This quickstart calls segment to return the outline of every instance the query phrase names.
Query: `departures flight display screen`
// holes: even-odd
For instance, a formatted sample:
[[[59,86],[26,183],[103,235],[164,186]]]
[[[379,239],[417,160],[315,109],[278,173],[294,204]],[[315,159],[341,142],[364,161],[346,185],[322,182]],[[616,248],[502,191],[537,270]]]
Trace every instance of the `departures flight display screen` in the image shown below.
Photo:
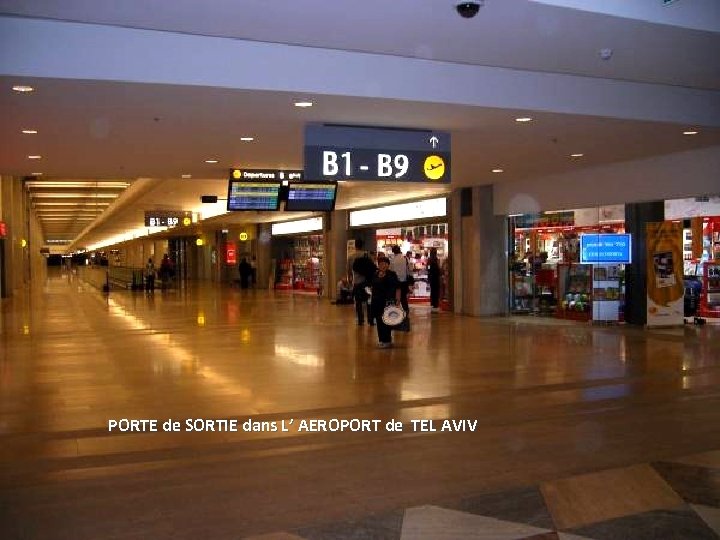
[[[274,211],[279,209],[281,182],[253,181],[248,181],[229,179],[227,206],[227,211],[244,211],[248,210],[263,211]]]
[[[330,211],[334,210],[337,192],[337,182],[290,182],[288,186],[288,195],[285,210],[290,211]]]

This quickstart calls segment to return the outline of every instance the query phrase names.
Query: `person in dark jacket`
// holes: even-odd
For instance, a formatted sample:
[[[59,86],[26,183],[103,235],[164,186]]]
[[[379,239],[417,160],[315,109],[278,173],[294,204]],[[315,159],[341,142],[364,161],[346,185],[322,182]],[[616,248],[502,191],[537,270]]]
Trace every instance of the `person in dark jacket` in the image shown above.
[[[239,264],[240,285],[242,289],[247,289],[249,286],[249,282],[251,278],[252,274],[252,269],[251,265],[246,258],[242,258],[241,262]]]
[[[433,247],[434,248],[430,248],[428,262],[427,260],[428,283],[430,290],[431,312],[439,312],[439,302],[441,278],[441,273],[440,262],[437,255],[437,249]]]
[[[401,293],[397,275],[389,269],[390,261],[385,255],[380,255],[377,260],[378,264],[378,269],[372,281],[371,308],[376,324],[380,348],[387,348],[392,346],[391,328],[382,321],[382,314],[387,304],[393,302],[399,305],[401,298]]]

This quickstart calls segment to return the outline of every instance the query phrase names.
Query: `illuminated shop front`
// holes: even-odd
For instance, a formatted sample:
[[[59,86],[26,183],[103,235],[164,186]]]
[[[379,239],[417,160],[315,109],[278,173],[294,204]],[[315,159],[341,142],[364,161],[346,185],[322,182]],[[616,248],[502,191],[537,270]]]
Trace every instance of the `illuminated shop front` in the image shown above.
[[[720,197],[706,197],[670,200],[665,201],[665,216],[667,220],[683,223],[682,239],[685,295],[685,316],[692,317],[696,316],[713,319],[720,319]]]
[[[348,246],[348,257],[354,250],[354,238],[359,237],[366,240],[365,244],[368,251],[391,255],[393,246],[399,246],[402,254],[408,257],[412,267],[414,281],[407,299],[414,304],[430,304],[430,291],[427,272],[427,263],[431,248],[436,248],[441,270],[440,297],[440,307],[445,310],[450,310],[450,233],[447,218],[447,198],[437,198],[360,210],[350,211],[350,228]]]
[[[302,220],[272,223],[272,247],[274,267],[274,289],[317,294],[321,294],[323,285],[325,253],[325,242],[323,232],[323,217],[314,217]]]
[[[509,243],[511,247],[509,265],[510,313],[542,315],[578,320],[622,320],[624,301],[624,263],[591,264],[581,260],[581,235],[620,234],[625,232],[624,217],[624,204],[606,207],[561,211],[550,211],[537,214],[513,215],[509,217]]]

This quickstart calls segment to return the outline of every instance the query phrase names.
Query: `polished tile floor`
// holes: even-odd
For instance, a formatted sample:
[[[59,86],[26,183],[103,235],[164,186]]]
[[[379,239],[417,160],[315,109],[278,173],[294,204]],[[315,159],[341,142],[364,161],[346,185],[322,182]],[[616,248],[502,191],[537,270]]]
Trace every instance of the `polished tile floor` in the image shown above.
[[[149,539],[436,538],[591,538],[716,538],[720,516],[720,327],[710,326],[651,331],[531,319],[484,319],[429,313],[428,308],[413,308],[413,332],[396,336],[393,349],[377,349],[373,328],[355,326],[352,306],[334,306],[317,298],[201,286],[154,294],[114,292],[107,297],[68,274],[52,274],[48,281],[0,303],[0,538]],[[110,420],[158,420],[157,432],[107,431]],[[215,432],[187,432],[186,420],[215,420]],[[162,431],[166,420],[180,423],[181,432]],[[322,426],[345,426],[344,431],[316,431]],[[236,431],[220,431],[235,420]]]

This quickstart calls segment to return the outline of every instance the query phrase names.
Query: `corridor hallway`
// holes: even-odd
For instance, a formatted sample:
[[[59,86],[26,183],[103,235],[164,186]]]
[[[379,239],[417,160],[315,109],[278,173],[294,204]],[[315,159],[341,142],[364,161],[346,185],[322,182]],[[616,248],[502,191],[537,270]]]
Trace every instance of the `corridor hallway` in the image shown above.
[[[712,326],[650,331],[532,319],[465,317],[412,308],[413,332],[396,336],[393,349],[377,349],[374,328],[355,326],[353,306],[335,306],[315,297],[198,285],[179,291],[102,293],[69,274],[51,273],[47,282],[0,304],[0,537],[4,539],[236,539],[256,536],[265,539],[396,538],[411,539],[476,538],[499,539],[538,538],[717,538],[720,523],[720,328]],[[299,432],[302,419],[381,419],[377,432]],[[162,422],[166,420],[217,419],[238,420],[238,432],[162,432]],[[157,419],[159,432],[108,432],[109,420]],[[245,432],[241,426],[248,420],[280,424],[294,420],[288,431]],[[439,431],[443,419],[471,421],[464,432]],[[414,420],[434,420],[435,432],[420,431]],[[402,422],[402,432],[384,429],[390,419]]]

